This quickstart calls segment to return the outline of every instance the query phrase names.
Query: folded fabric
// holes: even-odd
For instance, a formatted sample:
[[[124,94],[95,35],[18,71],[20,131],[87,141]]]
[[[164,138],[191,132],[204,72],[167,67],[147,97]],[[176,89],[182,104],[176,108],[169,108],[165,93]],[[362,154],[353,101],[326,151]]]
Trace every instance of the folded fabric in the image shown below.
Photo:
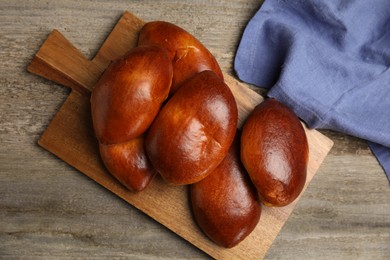
[[[390,34],[390,1],[386,0],[367,1],[363,0],[335,0],[331,1],[321,0],[266,0],[246,27],[235,58],[235,69],[239,78],[244,81],[262,87],[271,88],[268,95],[288,105],[304,121],[312,128],[330,129],[365,139],[370,142],[370,147],[384,169],[390,182]]]

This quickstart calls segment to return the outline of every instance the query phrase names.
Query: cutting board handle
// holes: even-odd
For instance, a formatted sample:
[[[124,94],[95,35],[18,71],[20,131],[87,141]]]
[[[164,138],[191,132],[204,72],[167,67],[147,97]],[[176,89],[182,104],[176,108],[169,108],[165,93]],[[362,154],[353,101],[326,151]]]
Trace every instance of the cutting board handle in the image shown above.
[[[65,86],[77,91],[82,94],[89,95],[95,82],[101,74],[102,70],[87,58],[57,30],[53,30],[34,57],[27,69],[28,71]]]
[[[69,41],[57,30],[53,30],[34,57],[27,69],[30,72],[38,75],[70,88],[84,95],[89,95],[95,83],[102,73],[112,60],[119,58],[136,45],[138,37],[138,33],[134,33],[140,30],[144,22],[132,14],[126,11],[121,17],[101,47],[92,61],[88,59]]]

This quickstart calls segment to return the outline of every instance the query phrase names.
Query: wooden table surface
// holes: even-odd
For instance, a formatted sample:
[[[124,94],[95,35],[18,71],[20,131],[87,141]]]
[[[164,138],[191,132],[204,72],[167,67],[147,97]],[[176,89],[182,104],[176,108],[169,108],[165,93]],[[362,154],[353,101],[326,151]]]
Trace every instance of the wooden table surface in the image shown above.
[[[214,54],[224,71],[234,75],[232,64],[241,35],[246,24],[261,5],[261,1],[250,0],[162,1],[22,1],[0,1],[0,206],[0,258],[65,259],[82,258],[167,259],[208,258],[205,254],[167,229],[72,168],[37,145],[37,141],[69,93],[68,89],[28,73],[26,67],[49,33],[55,28],[61,32],[88,57],[92,58],[107,35],[126,9],[146,21],[165,20],[178,24],[198,37]],[[269,251],[266,259],[390,259],[390,187],[383,171],[363,140],[326,130],[320,130],[334,141],[334,146]]]

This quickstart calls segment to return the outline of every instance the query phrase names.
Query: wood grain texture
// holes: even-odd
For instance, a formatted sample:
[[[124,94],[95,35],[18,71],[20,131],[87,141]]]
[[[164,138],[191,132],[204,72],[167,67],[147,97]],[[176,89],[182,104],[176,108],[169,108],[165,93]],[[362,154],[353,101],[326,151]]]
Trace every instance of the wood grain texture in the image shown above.
[[[284,208],[263,209],[262,216],[259,224],[250,236],[233,249],[224,249],[217,246],[205,237],[196,226],[192,218],[188,200],[187,187],[169,187],[158,177],[145,191],[136,194],[128,191],[118,184],[105,169],[101,163],[96,142],[91,124],[89,97],[88,93],[110,60],[106,59],[100,64],[101,59],[89,61],[75,50],[74,46],[55,29],[43,44],[28,67],[29,71],[60,83],[76,82],[70,86],[73,90],[38,142],[40,145],[103,186],[204,251],[215,258],[235,258],[254,259],[263,258],[278,233],[291,213],[296,202]],[[131,13],[125,12],[95,57],[108,57],[113,60],[117,59],[135,45],[135,39],[139,29],[143,22]],[[310,151],[308,169],[307,186],[331,147],[332,141],[316,131],[306,129]],[[236,99],[239,110],[240,125],[253,109],[262,99],[258,94],[246,87],[230,76],[226,75],[227,81]],[[45,71],[45,66],[49,72],[55,71],[54,78]]]
[[[53,28],[58,28],[88,59],[92,58],[125,9],[129,10],[145,20],[165,20],[176,23],[194,33],[216,56],[224,71],[233,73],[232,67],[235,51],[244,27],[262,2],[252,0],[220,1],[28,1],[0,1],[0,22],[2,26],[0,33],[0,142],[0,258],[67,259],[72,258],[179,259],[205,259],[206,255],[133,207],[124,202],[38,146],[36,142],[63,103],[70,91],[51,82],[27,73],[26,66]],[[390,190],[386,177],[363,140],[330,131],[321,131],[335,142],[334,147],[314,178],[267,254],[266,259],[387,259],[390,254]]]

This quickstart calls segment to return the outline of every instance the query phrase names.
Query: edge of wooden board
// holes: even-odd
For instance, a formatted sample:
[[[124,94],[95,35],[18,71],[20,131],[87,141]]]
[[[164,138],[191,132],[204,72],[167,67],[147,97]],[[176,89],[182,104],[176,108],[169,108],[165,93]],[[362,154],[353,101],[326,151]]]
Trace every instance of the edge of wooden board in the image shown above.
[[[98,146],[92,128],[88,95],[78,92],[78,84],[87,90],[91,88],[90,83],[95,81],[91,77],[99,74],[113,57],[125,51],[123,50],[111,52],[109,47],[117,44],[112,37],[116,35],[124,35],[124,30],[136,30],[144,22],[130,13],[125,12],[93,60],[89,61],[80,56],[81,63],[94,69],[89,78],[83,80],[83,75],[76,74],[80,71],[72,67],[70,71],[55,76],[53,80],[62,81],[74,89],[41,137],[38,144],[132,205],[145,213],[214,258],[260,258],[264,256],[292,211],[299,198],[295,202],[284,208],[273,208],[263,207],[262,217],[254,232],[238,245],[230,249],[221,248],[209,240],[196,225],[191,216],[186,187],[175,187],[165,184],[160,177],[155,178],[147,189],[140,193],[132,193],[120,185],[105,169],[99,157]],[[224,74],[225,80],[237,100],[239,115],[239,126],[241,126],[252,109],[263,100],[261,96],[228,74]],[[304,127],[309,141],[310,157],[309,161],[308,176],[305,186],[306,188],[334,143],[330,139],[315,130],[310,130]],[[59,64],[55,59],[46,64],[47,56],[39,56],[40,60],[32,66],[31,72],[35,73],[34,66],[39,66],[36,74],[45,76],[46,69],[51,70],[59,69]],[[135,35],[127,35],[119,45],[133,44]],[[57,37],[68,50],[76,51],[64,37]],[[41,55],[51,55],[57,50],[43,49]],[[73,76],[81,79],[76,81]],[[165,203],[168,198],[169,206]]]

